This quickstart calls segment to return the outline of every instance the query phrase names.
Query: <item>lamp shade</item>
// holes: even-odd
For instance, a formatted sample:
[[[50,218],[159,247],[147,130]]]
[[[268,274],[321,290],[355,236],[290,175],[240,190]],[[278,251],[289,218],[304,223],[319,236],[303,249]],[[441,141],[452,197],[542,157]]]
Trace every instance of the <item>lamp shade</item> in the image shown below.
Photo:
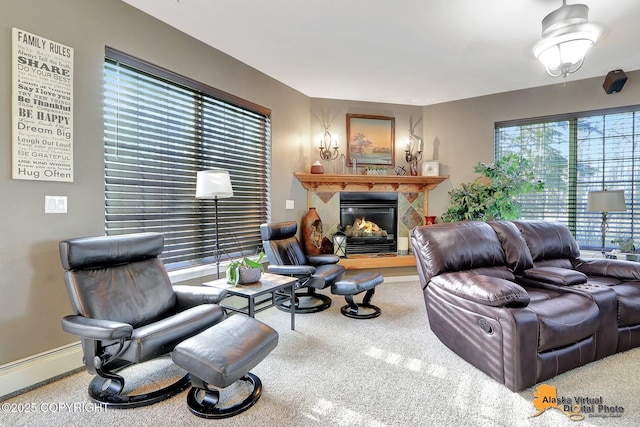
[[[602,191],[591,191],[588,195],[588,203],[587,212],[603,212],[626,211],[626,204],[623,190],[617,190],[609,191],[606,190]]]
[[[233,196],[233,189],[231,183],[229,172],[222,170],[206,170],[197,173],[196,194],[196,199],[213,199],[228,198]]]
[[[589,23],[588,18],[589,7],[581,4],[567,5],[563,2],[562,6],[545,17],[542,22],[542,38],[534,45],[533,53],[544,65],[548,74],[554,77],[564,77],[580,68],[588,51],[598,39],[600,31],[598,27]]]

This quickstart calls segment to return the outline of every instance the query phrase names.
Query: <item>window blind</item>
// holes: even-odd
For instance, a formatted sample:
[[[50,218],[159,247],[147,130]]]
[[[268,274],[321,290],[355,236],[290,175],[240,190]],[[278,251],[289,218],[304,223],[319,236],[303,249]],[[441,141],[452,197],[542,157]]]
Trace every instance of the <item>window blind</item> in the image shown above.
[[[537,178],[545,182],[545,192],[523,195],[519,200],[522,205],[522,218],[558,221],[567,225],[574,234],[580,246],[586,249],[602,249],[602,235],[600,229],[602,214],[597,212],[587,212],[588,192],[596,190],[624,190],[627,207],[627,212],[611,212],[608,216],[609,229],[605,246],[608,250],[618,247],[612,240],[634,237],[638,240],[636,223],[640,216],[639,171],[640,163],[640,109],[636,106],[623,111],[619,109],[601,112],[590,112],[551,118],[532,119],[520,122],[497,123],[495,135],[495,154],[497,159],[509,153],[518,153],[529,160]]]
[[[167,268],[173,269],[214,261],[216,228],[213,200],[195,199],[196,176],[198,171],[210,169],[225,169],[230,173],[234,196],[218,200],[218,222],[221,260],[255,253],[260,245],[259,225],[269,219],[271,136],[269,111],[219,91],[107,48],[104,70],[105,228],[106,235],[152,231],[164,233],[165,247],[162,257]]]

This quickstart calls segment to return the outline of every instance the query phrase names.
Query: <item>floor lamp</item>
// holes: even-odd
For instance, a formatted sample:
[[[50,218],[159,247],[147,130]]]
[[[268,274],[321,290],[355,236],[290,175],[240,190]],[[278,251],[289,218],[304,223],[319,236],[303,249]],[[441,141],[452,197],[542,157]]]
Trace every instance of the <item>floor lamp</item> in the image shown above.
[[[601,191],[590,191],[588,194],[588,203],[587,212],[602,212],[602,221],[601,225],[602,241],[602,254],[605,258],[605,248],[606,234],[608,230],[607,216],[608,212],[621,211],[626,211],[626,204],[623,190],[616,190],[610,191],[605,190]]]
[[[215,255],[217,271],[217,279],[220,275],[220,262],[218,214],[218,199],[225,198],[229,198],[233,196],[233,190],[230,179],[229,172],[222,170],[205,170],[197,173],[196,194],[196,199],[213,199],[215,204],[215,225],[216,229],[215,236]]]

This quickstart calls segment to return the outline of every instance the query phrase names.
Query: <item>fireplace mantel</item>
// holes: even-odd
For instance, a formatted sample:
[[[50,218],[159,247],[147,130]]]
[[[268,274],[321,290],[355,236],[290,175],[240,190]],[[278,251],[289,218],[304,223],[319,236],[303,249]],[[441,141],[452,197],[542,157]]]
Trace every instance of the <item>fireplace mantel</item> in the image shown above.
[[[427,192],[433,189],[439,184],[449,177],[447,176],[407,176],[385,175],[361,175],[339,174],[315,174],[295,172],[294,174],[306,190],[313,192],[332,191],[378,191],[382,192],[386,191],[405,192]]]

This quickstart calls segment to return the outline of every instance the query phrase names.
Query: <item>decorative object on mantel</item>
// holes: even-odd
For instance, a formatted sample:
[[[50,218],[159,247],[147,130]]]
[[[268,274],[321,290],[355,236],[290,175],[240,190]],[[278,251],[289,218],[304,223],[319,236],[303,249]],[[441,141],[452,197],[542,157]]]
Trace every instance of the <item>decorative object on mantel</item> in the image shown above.
[[[440,162],[431,160],[429,161],[424,161],[422,165],[422,176],[439,176],[439,163]]]
[[[307,255],[320,255],[322,252],[322,246],[323,234],[322,221],[315,207],[310,207],[306,214],[302,220],[301,235],[306,256]]]
[[[409,138],[405,148],[405,159],[407,163],[409,163],[411,176],[418,176],[418,162],[422,161],[423,142],[422,138],[418,136],[413,133],[414,129],[410,127],[409,134]]]
[[[310,173],[315,174],[324,174],[324,166],[319,162],[321,161],[317,161],[311,166]]]
[[[337,138],[333,138],[327,127],[325,127],[324,135],[320,142],[319,148],[320,156],[323,160],[335,160],[338,156],[338,143]]]
[[[339,173],[342,174],[346,174],[347,170],[346,163],[346,158],[344,154],[342,154],[340,155],[339,166]]]
[[[396,167],[395,171],[396,175],[401,176],[407,175],[406,174],[406,170],[404,166],[400,166],[400,165]]]
[[[350,114],[346,114],[347,142],[347,161],[355,166],[356,162],[360,165],[373,165],[394,166],[395,118],[384,116]]]

